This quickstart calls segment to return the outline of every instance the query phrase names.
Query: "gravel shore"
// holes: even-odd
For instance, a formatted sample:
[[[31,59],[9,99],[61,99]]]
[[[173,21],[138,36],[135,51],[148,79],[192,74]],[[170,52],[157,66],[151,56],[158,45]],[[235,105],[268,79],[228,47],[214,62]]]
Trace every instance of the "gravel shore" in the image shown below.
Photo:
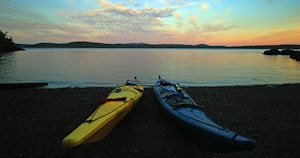
[[[193,142],[192,138],[185,133],[165,115],[155,98],[151,88],[146,88],[142,99],[131,113],[102,141],[69,149],[62,147],[61,140],[91,114],[98,106],[101,98],[105,98],[113,87],[42,89],[29,88],[25,89],[0,90],[0,113],[1,123],[0,132],[1,146],[0,157],[67,157],[78,158],[87,157],[91,158],[102,157],[158,157],[189,158],[200,157],[206,158],[241,157],[300,157],[300,84],[286,84],[281,85],[235,86],[213,87],[188,87],[184,88],[198,104],[207,106],[204,110],[210,118],[219,124],[227,128],[256,140],[257,146],[255,150],[226,153],[213,153],[203,150]]]

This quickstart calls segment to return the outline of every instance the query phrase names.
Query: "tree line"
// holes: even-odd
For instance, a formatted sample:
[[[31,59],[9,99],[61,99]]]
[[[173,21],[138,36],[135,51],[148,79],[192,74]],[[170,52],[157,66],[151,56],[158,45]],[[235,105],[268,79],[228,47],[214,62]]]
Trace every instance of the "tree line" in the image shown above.
[[[8,37],[8,32],[3,32],[1,29],[0,32],[0,52],[8,52],[20,50],[25,50],[15,44],[12,38],[13,37]]]

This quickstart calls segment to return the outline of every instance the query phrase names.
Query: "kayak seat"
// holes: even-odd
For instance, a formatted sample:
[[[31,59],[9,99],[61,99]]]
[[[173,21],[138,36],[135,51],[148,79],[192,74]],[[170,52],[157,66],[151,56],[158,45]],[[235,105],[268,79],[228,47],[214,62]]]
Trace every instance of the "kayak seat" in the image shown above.
[[[192,101],[188,98],[184,96],[174,94],[172,95],[167,96],[167,97],[166,101],[169,105],[174,106],[181,104],[194,104],[193,101]]]
[[[165,98],[169,96],[174,95],[174,91],[165,89],[166,88],[162,88],[160,92],[160,96],[163,98]]]
[[[168,96],[166,100],[167,103],[174,108],[176,108],[186,106],[195,106],[199,107],[204,108],[204,106],[199,105],[193,102],[193,101],[186,97],[179,95],[174,94],[169,96]]]

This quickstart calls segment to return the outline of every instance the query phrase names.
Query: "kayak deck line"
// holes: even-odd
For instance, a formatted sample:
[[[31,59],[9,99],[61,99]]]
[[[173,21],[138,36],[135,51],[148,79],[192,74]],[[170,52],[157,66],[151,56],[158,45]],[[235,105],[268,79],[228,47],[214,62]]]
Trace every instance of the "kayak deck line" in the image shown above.
[[[211,126],[211,127],[219,129],[225,131],[229,131],[229,130],[220,126],[217,126],[203,121],[198,119],[193,118],[183,113],[179,112],[180,113],[186,117],[187,117],[194,120],[206,125]]]
[[[112,100],[115,101],[123,101],[124,103],[117,107],[113,110],[110,112],[96,118],[93,118],[98,111],[102,106],[101,104],[94,112],[91,116],[91,119],[89,119],[82,122],[84,122],[91,123],[103,117],[105,117],[105,116],[110,114],[114,112],[118,109],[125,104],[126,104],[126,102],[132,101],[132,104],[134,104],[134,99],[131,98],[127,100]]]

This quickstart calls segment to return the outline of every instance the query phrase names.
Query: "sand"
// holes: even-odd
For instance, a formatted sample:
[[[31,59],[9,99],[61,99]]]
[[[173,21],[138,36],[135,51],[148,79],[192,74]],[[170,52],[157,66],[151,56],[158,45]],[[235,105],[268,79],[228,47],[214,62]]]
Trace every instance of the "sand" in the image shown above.
[[[4,90],[0,90],[0,107],[1,127],[0,131],[1,145],[0,157],[69,157],[76,158],[86,157],[90,158],[103,157],[157,157],[189,158],[199,157],[208,158],[231,157],[300,157],[300,84],[287,84],[281,85],[237,86],[213,87],[185,87],[185,89],[194,99],[197,103],[207,106],[204,110],[210,118],[221,125],[234,131],[254,139],[258,142],[255,150],[225,153],[212,153],[201,149],[193,139],[167,117],[156,100],[151,88],[146,88],[142,99],[131,113],[102,141],[69,149],[61,146],[61,140],[91,114],[97,107],[101,98],[105,98],[112,89],[111,87],[77,88],[49,89],[35,88]]]

